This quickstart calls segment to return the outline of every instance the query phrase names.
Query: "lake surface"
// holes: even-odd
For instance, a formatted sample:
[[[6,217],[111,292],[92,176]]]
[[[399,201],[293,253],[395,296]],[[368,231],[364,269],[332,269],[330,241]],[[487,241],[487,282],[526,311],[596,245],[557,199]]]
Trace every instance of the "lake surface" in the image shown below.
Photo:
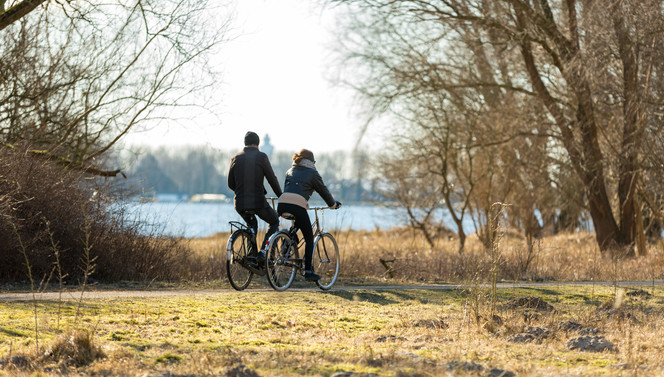
[[[242,221],[231,203],[200,203],[178,202],[157,202],[149,203],[131,202],[127,204],[127,209],[131,219],[147,224],[147,231],[154,229],[168,235],[175,236],[181,236],[189,238],[206,237],[216,233],[230,231],[229,221]],[[335,229],[344,230],[348,229],[361,230],[388,229],[407,225],[407,220],[400,211],[373,205],[345,205],[337,210],[325,210],[322,218],[324,229],[329,230]],[[448,214],[441,211],[440,215],[443,220],[444,224],[455,229]],[[290,227],[290,221],[281,219],[280,228]],[[469,219],[463,226],[469,230],[473,229],[472,223]],[[265,229],[266,225],[264,221],[259,221],[259,229]],[[313,222],[313,211],[309,212]]]

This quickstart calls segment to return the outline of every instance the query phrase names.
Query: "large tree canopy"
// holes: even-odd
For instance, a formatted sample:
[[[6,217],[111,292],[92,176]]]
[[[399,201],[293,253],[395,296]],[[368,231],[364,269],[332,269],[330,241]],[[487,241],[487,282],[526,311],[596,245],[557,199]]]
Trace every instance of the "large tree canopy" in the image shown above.
[[[597,1],[558,0],[434,0],[426,1],[348,0],[339,2],[349,7],[351,16],[346,24],[347,33],[341,40],[344,47],[345,64],[347,81],[359,90],[375,111],[406,115],[404,124],[425,124],[428,129],[454,128],[457,136],[472,129],[471,138],[452,140],[451,147],[462,145],[475,150],[464,156],[479,156],[482,150],[503,146],[493,152],[505,178],[519,164],[514,162],[508,167],[505,152],[514,161],[524,160],[524,151],[537,147],[540,178],[523,181],[524,171],[507,180],[520,185],[553,185],[561,195],[572,188],[557,178],[573,176],[583,190],[582,204],[592,219],[598,243],[602,250],[620,249],[637,244],[643,252],[643,213],[648,204],[652,213],[658,213],[658,191],[652,181],[661,174],[662,101],[664,58],[659,52],[664,46],[664,16],[662,2],[653,0]],[[505,184],[500,184],[489,191],[502,187],[498,199],[505,194]],[[457,174],[450,177],[458,181],[461,177]]]

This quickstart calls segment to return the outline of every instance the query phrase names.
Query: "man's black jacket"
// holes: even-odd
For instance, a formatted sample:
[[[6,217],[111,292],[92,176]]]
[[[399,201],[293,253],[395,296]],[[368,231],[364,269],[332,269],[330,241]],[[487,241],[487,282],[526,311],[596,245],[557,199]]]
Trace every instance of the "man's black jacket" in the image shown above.
[[[265,198],[266,191],[263,185],[263,179],[266,178],[270,186],[277,196],[283,194],[266,153],[260,152],[257,147],[245,147],[243,151],[238,153],[232,158],[228,175],[228,187],[235,192],[235,207],[237,210],[258,209],[267,207],[268,204]]]

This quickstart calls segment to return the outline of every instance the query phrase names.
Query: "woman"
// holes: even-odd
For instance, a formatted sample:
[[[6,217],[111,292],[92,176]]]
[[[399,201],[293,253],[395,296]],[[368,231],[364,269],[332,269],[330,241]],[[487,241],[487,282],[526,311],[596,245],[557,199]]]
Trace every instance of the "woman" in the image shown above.
[[[307,210],[309,208],[308,201],[314,191],[318,192],[330,208],[335,209],[340,207],[341,203],[335,200],[323,182],[322,178],[316,169],[314,156],[312,152],[303,148],[300,152],[293,155],[293,166],[287,171],[284,186],[283,194],[279,197],[277,211],[280,216],[286,213],[292,214],[295,218],[295,226],[301,230],[305,240],[305,280],[310,281],[316,281],[321,277],[313,271],[312,263],[313,247],[313,232],[310,219]]]

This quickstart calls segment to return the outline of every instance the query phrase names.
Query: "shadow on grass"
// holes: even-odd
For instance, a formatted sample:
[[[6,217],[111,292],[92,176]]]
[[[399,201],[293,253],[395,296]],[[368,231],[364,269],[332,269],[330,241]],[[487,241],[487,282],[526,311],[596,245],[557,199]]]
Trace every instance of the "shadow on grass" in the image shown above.
[[[580,287],[575,288],[571,287],[562,287],[558,290],[554,289],[540,288],[521,288],[516,291],[508,292],[504,292],[510,294],[504,297],[508,298],[522,296],[533,296],[541,298],[548,301],[553,300],[559,303],[575,304],[596,305],[604,300],[612,297],[612,295],[607,293],[606,291],[598,288],[595,292],[591,291],[592,287],[588,286],[589,287]]]
[[[346,291],[333,291],[328,293],[329,294],[352,301],[359,301],[368,302],[381,305],[385,305],[396,304],[402,301],[392,299],[384,292],[379,293],[368,291],[356,291],[352,292]]]
[[[564,294],[565,293],[557,290],[548,289],[544,288],[527,288],[529,289],[526,289],[531,291],[536,292],[541,295],[552,296],[559,296]]]
[[[333,291],[328,293],[347,300],[368,302],[381,305],[386,305],[402,303],[410,301],[415,301],[421,304],[439,304],[453,300],[457,292],[453,290],[433,290],[424,289],[420,290],[387,290],[378,292],[369,290],[349,291]]]
[[[0,333],[3,333],[10,336],[19,337],[25,337],[28,336],[24,334],[11,329],[3,328],[5,327],[0,327]]]

